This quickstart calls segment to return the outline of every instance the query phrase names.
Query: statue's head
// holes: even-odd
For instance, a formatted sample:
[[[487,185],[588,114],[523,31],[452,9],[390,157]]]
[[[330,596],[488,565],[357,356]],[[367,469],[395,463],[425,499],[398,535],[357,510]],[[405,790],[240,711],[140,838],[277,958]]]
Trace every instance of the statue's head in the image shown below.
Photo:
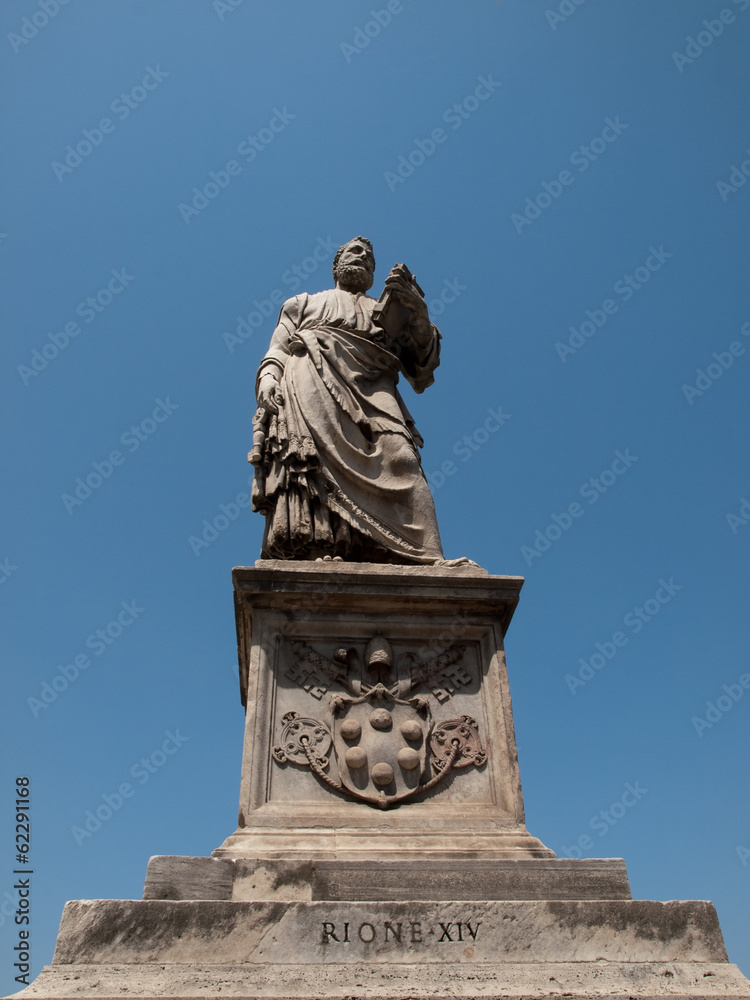
[[[337,286],[352,292],[365,292],[372,286],[375,268],[375,260],[371,242],[364,237],[358,236],[339,248],[334,258],[332,269],[333,276]]]

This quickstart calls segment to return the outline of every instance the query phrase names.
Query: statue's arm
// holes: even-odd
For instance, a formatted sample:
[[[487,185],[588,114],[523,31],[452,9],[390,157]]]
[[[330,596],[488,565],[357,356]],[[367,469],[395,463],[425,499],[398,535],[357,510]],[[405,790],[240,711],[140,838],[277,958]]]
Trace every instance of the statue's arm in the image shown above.
[[[289,341],[298,327],[303,307],[299,296],[285,302],[281,309],[275,330],[272,336],[269,349],[260,364],[256,379],[256,395],[258,403],[268,413],[278,413],[278,407],[284,403],[283,394],[280,386],[287,361],[290,356]]]
[[[408,346],[400,353],[400,359],[403,372],[406,378],[417,393],[421,393],[434,383],[434,372],[440,363],[441,334],[435,325],[429,322],[427,329],[423,328],[416,333],[411,326],[407,328]]]
[[[426,302],[415,280],[403,274],[401,268],[397,264],[386,279],[385,285],[409,311],[410,319],[395,340],[395,344],[404,374],[415,390],[420,393],[434,382],[434,370],[439,366],[441,334],[430,320]]]

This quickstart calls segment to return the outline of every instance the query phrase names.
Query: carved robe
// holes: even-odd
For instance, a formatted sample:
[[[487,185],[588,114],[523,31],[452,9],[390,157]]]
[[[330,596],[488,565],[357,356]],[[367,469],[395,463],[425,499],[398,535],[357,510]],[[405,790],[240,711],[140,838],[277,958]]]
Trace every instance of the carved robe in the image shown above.
[[[394,346],[371,317],[376,300],[362,294],[333,289],[310,295],[301,294],[284,303],[268,351],[259,368],[258,377],[270,372],[279,380],[284,402],[277,415],[268,417],[262,465],[256,469],[252,506],[267,516],[262,558],[301,559],[340,555],[346,560],[430,564],[443,557],[434,506],[417,451],[424,444],[396,386],[401,373],[418,393],[433,383],[433,372],[439,363],[440,335],[434,326],[427,346],[418,345],[407,329]]]

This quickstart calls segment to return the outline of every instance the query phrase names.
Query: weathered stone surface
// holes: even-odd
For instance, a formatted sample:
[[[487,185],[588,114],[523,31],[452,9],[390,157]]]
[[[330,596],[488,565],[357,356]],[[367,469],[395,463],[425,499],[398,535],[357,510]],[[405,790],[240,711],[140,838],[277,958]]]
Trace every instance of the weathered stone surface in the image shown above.
[[[234,866],[232,862],[213,858],[199,857],[155,856],[149,859],[143,895],[143,899],[192,900],[231,900],[234,878]]]
[[[283,901],[311,901],[314,867],[312,862],[269,859],[240,859],[234,862],[235,873],[232,897],[234,901],[276,900]]]
[[[529,900],[632,899],[625,863],[622,859],[575,860],[571,859],[538,859],[485,861],[480,859],[461,861],[456,859],[448,861],[379,862],[361,861],[320,861],[315,863],[311,898],[321,900]]]
[[[262,900],[293,901],[332,900],[478,900],[631,899],[625,862],[621,859],[536,859],[487,861],[479,859],[372,861],[290,861],[271,859],[241,859],[237,861],[202,858],[158,856],[150,859],[143,898],[180,900],[199,899],[246,901]]]
[[[517,602],[522,578],[491,577],[478,567],[446,568],[276,561],[262,561],[254,567],[234,569],[242,694],[247,708],[239,829],[214,854],[222,858],[268,858],[304,860],[382,859],[551,858],[554,854],[526,831],[502,639]]]
[[[350,1000],[354,997],[393,1000],[411,997],[423,1000],[482,997],[509,1000],[586,1000],[609,997],[645,1000],[658,997],[673,1000],[713,1000],[750,997],[747,981],[735,965],[710,963],[627,963],[597,962],[476,964],[469,972],[465,964],[422,965],[412,964],[387,965],[375,964],[313,966],[296,963],[276,966],[203,964],[126,966],[114,964],[47,967],[31,986],[16,996],[54,1000],[118,1000],[131,997],[194,1000],[228,996],[240,1000]]]
[[[709,902],[598,901],[494,902],[324,902],[302,903],[259,902],[121,901],[70,901],[64,909],[53,965],[186,963],[207,964],[284,964],[292,960],[314,964],[400,963],[462,963],[470,976],[476,963],[553,962],[726,962],[726,952],[714,908]]]

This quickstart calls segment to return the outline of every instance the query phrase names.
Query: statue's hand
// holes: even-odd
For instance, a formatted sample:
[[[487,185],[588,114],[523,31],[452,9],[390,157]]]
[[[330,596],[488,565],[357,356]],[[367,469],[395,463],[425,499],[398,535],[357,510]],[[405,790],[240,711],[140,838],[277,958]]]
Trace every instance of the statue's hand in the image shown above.
[[[258,389],[258,404],[265,409],[268,414],[277,414],[280,406],[284,404],[283,394],[279,385],[275,378],[270,375],[266,375],[261,378]]]
[[[423,297],[411,281],[394,268],[385,280],[385,287],[391,289],[401,304],[410,310],[412,314],[412,325],[419,333],[426,335],[430,333],[431,329],[427,305]]]

